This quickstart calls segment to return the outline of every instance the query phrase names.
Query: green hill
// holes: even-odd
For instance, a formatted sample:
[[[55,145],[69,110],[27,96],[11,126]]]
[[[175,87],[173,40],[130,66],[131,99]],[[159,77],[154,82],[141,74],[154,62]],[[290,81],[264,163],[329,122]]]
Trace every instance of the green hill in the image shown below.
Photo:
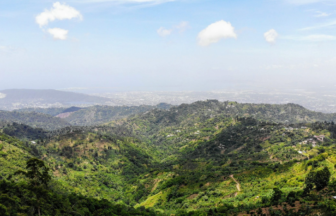
[[[10,122],[12,123],[7,123],[0,126],[0,129],[3,133],[13,137],[16,137],[22,140],[34,140],[43,139],[47,137],[48,132],[40,128],[34,128],[27,125],[15,123],[16,122]]]
[[[239,104],[231,102],[206,101],[173,107],[168,110],[155,109],[99,126],[71,126],[52,131],[37,139],[35,145],[29,142],[23,142],[8,136],[1,142],[13,146],[2,151],[4,168],[0,174],[3,179],[9,179],[14,170],[23,166],[24,161],[33,155],[43,160],[49,167],[56,188],[83,196],[136,208],[140,210],[146,209],[154,214],[175,215],[336,215],[336,203],[333,198],[336,194],[336,127],[333,121],[335,115],[312,112],[294,104],[276,105]],[[23,130],[21,125],[18,130],[27,133],[31,130]],[[21,181],[17,176],[13,182],[17,184]]]
[[[65,127],[70,125],[69,123],[59,118],[54,117],[46,114],[34,112],[29,112],[7,111],[0,111],[0,120],[9,122],[13,122],[25,124],[36,128],[42,128],[46,130],[53,130]]]
[[[19,171],[23,174],[27,173],[25,170],[32,173],[41,174],[43,166],[35,166],[29,167],[29,162],[26,164],[27,159],[36,160],[33,156],[36,156],[35,145],[26,143],[4,134],[0,134],[0,165],[1,169],[0,176],[0,214],[5,216],[16,215],[92,215],[96,216],[103,215],[158,215],[148,210],[140,209],[135,209],[131,207],[123,205],[121,202],[117,203],[112,203],[105,199],[98,199],[91,196],[84,196],[75,189],[71,188],[74,182],[70,185],[64,185],[64,182],[47,169],[46,175],[36,177],[37,175],[16,175],[14,171]],[[37,160],[53,170],[51,161],[41,161]],[[43,179],[48,174],[51,178],[42,183],[39,179]],[[69,177],[66,179],[69,181]]]

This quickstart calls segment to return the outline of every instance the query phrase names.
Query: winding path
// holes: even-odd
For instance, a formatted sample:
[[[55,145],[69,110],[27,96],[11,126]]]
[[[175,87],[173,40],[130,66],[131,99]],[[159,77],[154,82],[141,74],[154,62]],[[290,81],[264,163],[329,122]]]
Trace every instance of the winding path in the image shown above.
[[[233,179],[236,183],[237,190],[240,191],[241,191],[240,185],[238,181],[235,179],[233,175],[228,176]],[[236,194],[237,196],[237,193]]]

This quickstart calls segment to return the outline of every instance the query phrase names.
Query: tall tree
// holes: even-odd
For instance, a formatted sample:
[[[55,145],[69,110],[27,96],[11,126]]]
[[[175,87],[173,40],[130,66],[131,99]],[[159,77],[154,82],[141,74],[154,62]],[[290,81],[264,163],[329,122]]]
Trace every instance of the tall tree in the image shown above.
[[[51,179],[51,177],[49,173],[49,168],[45,165],[43,161],[36,158],[32,158],[27,161],[26,166],[27,171],[19,170],[15,172],[15,175],[19,175],[21,174],[28,178],[30,180],[31,190],[34,194],[35,196],[32,197],[31,202],[32,205],[35,205],[38,210],[38,215],[40,216],[41,214],[41,207],[45,205],[45,201],[44,197],[46,196],[47,192],[48,183]]]

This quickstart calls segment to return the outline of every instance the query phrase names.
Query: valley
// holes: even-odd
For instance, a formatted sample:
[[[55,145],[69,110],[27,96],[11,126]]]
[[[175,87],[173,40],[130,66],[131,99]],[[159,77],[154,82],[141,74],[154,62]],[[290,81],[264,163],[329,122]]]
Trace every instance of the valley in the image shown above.
[[[313,112],[294,104],[279,105],[255,104],[241,104],[234,102],[219,102],[214,99],[164,108],[140,109],[145,112],[135,113],[128,108],[120,113],[132,114],[127,117],[89,125],[66,126],[58,129],[38,128],[18,123],[6,123],[2,125],[1,148],[1,179],[6,182],[14,180],[13,184],[22,184],[24,179],[12,176],[15,170],[24,168],[25,161],[33,156],[42,160],[50,170],[52,186],[50,189],[56,193],[69,194],[73,193],[99,200],[106,200],[114,204],[151,212],[158,215],[235,215],[254,215],[261,211],[271,215],[313,215],[318,212],[325,215],[330,215],[324,208],[334,209],[334,202],[332,198],[335,192],[336,136],[335,115]],[[316,183],[309,183],[306,177],[327,168],[329,175],[328,180],[321,190]],[[87,110],[79,109],[73,113]],[[59,114],[53,111],[54,116]],[[104,115],[114,116],[109,113]]]

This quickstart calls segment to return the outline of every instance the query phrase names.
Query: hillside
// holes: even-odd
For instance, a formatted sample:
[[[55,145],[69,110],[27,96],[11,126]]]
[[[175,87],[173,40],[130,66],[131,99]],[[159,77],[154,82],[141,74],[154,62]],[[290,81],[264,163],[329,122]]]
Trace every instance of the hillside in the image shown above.
[[[0,214],[5,216],[16,215],[92,215],[96,216],[105,215],[121,215],[125,216],[130,215],[158,215],[151,211],[142,209],[135,209],[125,205],[121,202],[114,202],[112,203],[105,199],[98,199],[91,196],[84,196],[78,193],[78,190],[66,190],[72,188],[72,185],[64,185],[63,181],[49,171],[49,166],[53,171],[52,163],[45,161],[41,161],[33,157],[39,156],[35,144],[26,143],[1,133],[0,134]],[[26,175],[26,171],[38,174],[43,171],[43,176],[31,178],[31,175]],[[36,167],[40,168],[36,171]]]
[[[96,106],[86,108],[73,112],[68,116],[63,119],[67,121],[71,124],[79,126],[90,125],[97,125],[106,123],[110,122],[114,120],[125,118],[132,115],[137,114],[144,113],[151,110],[155,109],[166,110],[172,106],[168,104],[160,104],[156,106],[148,106],[144,105],[138,106]]]
[[[146,209],[157,214],[172,215],[253,215],[262,213],[268,215],[333,215],[336,211],[336,204],[332,197],[336,195],[336,127],[332,120],[333,116],[312,112],[296,105],[265,105],[239,104],[230,102],[207,101],[173,107],[168,110],[155,109],[101,126],[71,126],[52,131],[36,140],[36,146],[26,142],[22,147],[29,148],[28,153],[42,159],[50,168],[53,179],[62,190],[101,200],[105,199],[113,203],[123,204],[140,209]],[[6,168],[2,175],[6,180],[11,174],[11,169]],[[16,155],[16,151],[6,151],[4,157],[11,153]],[[329,120],[329,122],[311,122],[316,120]],[[306,122],[298,122],[302,118]]]
[[[42,108],[37,108],[29,107],[31,108],[26,108],[18,109],[15,111],[24,112],[34,112],[41,113],[53,116],[56,116],[64,112],[64,110],[69,109],[65,107],[58,107]]]
[[[2,96],[0,99],[0,109],[5,110],[19,109],[23,108],[32,107],[58,107],[81,106],[97,105],[99,104],[103,105],[107,105],[110,100],[106,98],[96,96],[92,96],[78,93],[61,91],[55,90],[44,90],[22,89],[11,89],[9,90],[1,90],[0,93]]]
[[[331,173],[331,179],[336,178],[334,167],[336,163],[335,140],[336,127],[332,124],[319,123],[304,125],[292,125],[288,127],[280,124],[266,123],[261,123],[251,118],[227,118],[225,126],[218,130],[210,140],[195,137],[172,158],[160,162],[153,151],[149,149],[149,145],[118,128],[99,127],[93,128],[77,127],[61,132],[57,135],[55,130],[53,137],[40,140],[31,152],[44,160],[50,167],[55,180],[66,190],[84,195],[138,207],[143,206],[168,215],[173,214],[181,215],[183,210],[196,213],[213,211],[231,213],[245,211],[256,210],[262,207],[268,211],[270,206],[274,205],[272,200],[273,188],[279,188],[282,194],[277,202],[310,204],[315,202],[314,194],[319,193],[327,203],[332,202],[327,194],[332,194],[333,190],[332,185],[327,191],[319,192],[314,190],[308,194],[302,194],[307,183],[305,177],[314,170],[318,171],[326,166]],[[5,179],[11,171],[7,171],[2,175]],[[292,202],[288,197],[295,193]],[[304,140],[313,140],[304,144]],[[318,140],[323,136],[323,141]]]
[[[42,128],[46,130],[53,130],[68,126],[70,126],[71,125],[67,122],[59,118],[54,117],[46,114],[33,112],[28,112],[8,111],[0,111],[0,120],[9,122],[13,122],[25,124],[35,128]]]
[[[135,134],[143,139],[148,143],[151,143],[150,147],[161,159],[180,151],[181,147],[185,146],[189,140],[198,139],[211,139],[216,133],[216,131],[221,130],[228,125],[232,123],[232,119],[239,117],[249,118],[250,117],[261,122],[289,124],[298,123],[309,123],[319,121],[326,121],[330,122],[336,120],[336,114],[327,114],[311,111],[306,109],[301,106],[294,104],[279,105],[259,104],[242,104],[234,102],[220,102],[216,100],[210,100],[206,101],[200,101],[189,105],[185,104],[173,107],[168,110],[152,110],[148,112],[131,117],[126,120],[123,119],[112,122],[108,125],[122,125],[130,130]]]
[[[0,124],[0,130],[1,132],[10,136],[18,138],[22,140],[26,140],[30,141],[35,140],[47,138],[48,132],[40,128],[34,128],[24,124],[21,124],[13,122],[5,122],[7,123]]]
[[[132,115],[137,114],[143,113],[151,110],[156,109],[168,110],[173,105],[162,103],[155,106],[148,106],[144,105],[138,106],[94,106],[82,108],[77,107],[61,108],[29,108],[17,110],[17,111],[22,112],[33,112],[42,113],[58,117],[63,119],[72,125],[78,126],[97,125],[106,123],[110,122],[114,120],[125,118]]]

